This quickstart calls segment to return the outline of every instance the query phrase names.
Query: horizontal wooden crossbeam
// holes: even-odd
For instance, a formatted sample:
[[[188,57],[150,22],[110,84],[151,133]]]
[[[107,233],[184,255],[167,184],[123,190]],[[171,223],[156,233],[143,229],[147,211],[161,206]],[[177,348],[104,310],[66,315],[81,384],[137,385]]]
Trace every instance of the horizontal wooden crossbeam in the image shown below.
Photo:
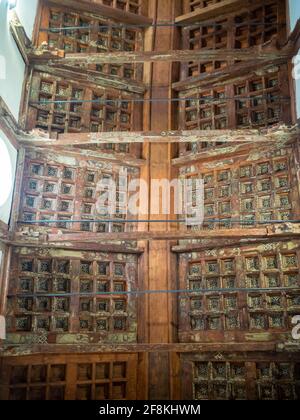
[[[49,135],[42,135],[40,131],[35,130],[30,133],[21,135],[18,138],[21,144],[25,146],[48,147],[55,147],[59,148],[63,147],[93,145],[101,144],[138,143],[188,143],[202,142],[239,143],[263,143],[292,140],[300,134],[298,126],[292,127],[282,126],[278,126],[271,129],[261,130],[252,129],[234,130],[194,130],[190,131],[186,130],[176,131],[154,132],[112,132],[90,133],[70,133],[58,134],[56,138],[49,138]]]
[[[31,63],[42,63],[55,66],[60,64],[72,66],[82,64],[90,65],[103,64],[127,64],[153,62],[170,62],[213,61],[215,60],[220,61],[237,60],[241,61],[250,60],[254,57],[258,60],[275,60],[278,58],[283,58],[290,59],[294,54],[294,49],[289,46],[279,49],[273,46],[266,47],[254,47],[246,49],[230,49],[208,50],[178,50],[158,52],[147,51],[143,52],[126,52],[86,53],[65,53],[62,51],[51,52],[47,51],[43,52],[35,49],[28,53],[28,58]]]
[[[171,344],[165,343],[153,344],[149,343],[127,344],[120,343],[106,344],[78,344],[74,345],[70,344],[65,345],[61,344],[33,345],[15,345],[11,344],[7,345],[3,344],[0,348],[3,357],[16,356],[22,354],[26,355],[43,354],[69,354],[78,353],[83,354],[85,353],[90,354],[95,353],[99,354],[104,353],[126,353],[165,352],[188,353],[197,352],[195,353],[212,352],[230,352],[245,351],[245,347],[249,351],[276,351],[276,342],[224,343],[215,342],[213,343],[175,343]],[[10,335],[7,336],[9,340]]]
[[[132,79],[125,78],[92,70],[65,66],[61,66],[58,68],[52,66],[44,65],[34,65],[33,69],[37,71],[56,76],[63,78],[66,80],[73,81],[86,84],[87,83],[95,86],[96,87],[117,89],[135,94],[141,95],[144,94],[147,89],[145,85]]]
[[[255,238],[278,237],[278,238],[295,236],[300,237],[300,223],[297,224],[285,223],[256,228],[223,229],[210,231],[201,230],[197,231],[175,231],[165,232],[161,231],[145,232],[138,231],[134,232],[108,233],[94,233],[90,232],[49,234],[46,240],[50,243],[77,242],[88,242],[109,241],[113,240],[118,241],[127,240],[132,241],[153,240],[162,241],[190,239],[208,239],[212,238],[216,239],[221,238]],[[174,224],[176,224],[176,220],[174,220]]]
[[[135,242],[122,241],[118,241],[118,243],[110,241],[104,241],[95,243],[91,242],[73,242],[60,244],[59,248],[65,250],[75,251],[94,252],[114,253],[133,254],[141,254],[146,250],[141,246],[137,246]],[[39,239],[31,238],[21,233],[8,233],[7,238],[5,242],[9,245],[16,247],[36,248],[37,246],[41,249],[56,249],[57,247],[55,244],[46,242],[46,239]]]
[[[122,165],[126,165],[136,167],[140,167],[146,164],[147,161],[144,159],[139,159],[132,156],[126,153],[120,153],[112,151],[111,153],[101,152],[101,150],[95,150],[87,149],[72,147],[65,147],[60,149],[61,154],[65,154],[69,156],[80,157],[91,158],[95,160],[101,160],[116,163]],[[38,147],[34,145],[28,145],[27,149],[33,150],[44,153],[48,150],[44,147]]]

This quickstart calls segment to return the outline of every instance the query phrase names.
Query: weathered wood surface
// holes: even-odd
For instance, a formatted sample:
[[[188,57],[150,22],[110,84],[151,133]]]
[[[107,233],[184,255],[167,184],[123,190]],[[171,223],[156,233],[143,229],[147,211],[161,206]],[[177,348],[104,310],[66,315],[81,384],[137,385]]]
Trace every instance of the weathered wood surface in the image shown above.
[[[104,87],[121,90],[138,94],[142,94],[146,91],[146,87],[143,83],[136,81],[132,79],[126,79],[115,75],[107,74],[101,72],[88,69],[83,69],[74,67],[62,66],[58,68],[53,67],[46,65],[34,65],[33,69],[45,73],[52,74],[66,79],[67,80],[72,80],[76,81],[80,83],[87,83],[95,85],[95,86]]]
[[[213,231],[175,232],[154,231],[146,232],[107,233],[103,234],[93,233],[55,234],[48,234],[48,242],[57,242],[55,243],[76,241],[87,242],[94,242],[106,240],[151,240],[162,241],[186,239],[193,239],[228,238],[230,233],[230,238],[254,238],[277,237],[283,237],[300,236],[300,223],[282,223],[259,228],[236,229],[224,230],[221,229]],[[177,224],[175,220],[173,224]]]
[[[285,140],[286,141],[292,140],[297,137],[300,133],[298,126],[293,127],[280,126],[269,129],[217,130],[191,130],[152,132],[114,132],[92,133],[74,133],[58,134],[56,139],[49,138],[49,135],[41,136],[40,130],[34,130],[31,132],[18,135],[19,142],[25,146],[30,145],[38,147],[60,147],[92,145],[115,143],[113,144],[124,143],[164,143],[209,142],[232,143],[265,143]]]
[[[3,222],[0,219],[0,241],[4,239],[7,239],[8,235],[8,225]]]
[[[28,51],[31,49],[32,45],[30,40],[27,36],[25,30],[20,21],[16,12],[13,10],[10,16],[10,23],[9,21],[10,30],[15,41],[18,47],[24,61],[25,61],[26,65],[29,65],[28,55]]]
[[[83,242],[74,242],[55,244],[57,243],[47,243],[46,239],[41,241],[35,240],[33,238],[29,238],[25,236],[22,237],[17,233],[14,238],[6,240],[7,244],[16,247],[38,248],[46,250],[55,249],[58,247],[63,250],[67,251],[69,250],[89,252],[103,252],[129,254],[138,254],[140,255],[144,253],[145,249],[141,246],[137,246],[135,241],[129,242],[131,241],[108,241],[91,243]]]
[[[179,81],[172,84],[173,89],[178,92],[189,90],[199,87],[208,89],[213,86],[224,84],[230,81],[238,81],[245,76],[249,77],[258,73],[260,74],[267,73],[276,67],[286,63],[286,58],[277,58],[279,59],[268,61],[270,60],[263,61],[251,60],[243,61],[239,63],[228,66],[221,70],[215,70],[211,72],[204,73],[200,75],[187,77]]]
[[[105,153],[100,151],[73,147],[68,147],[60,148],[60,152],[70,156],[79,157],[92,158],[96,160],[102,160],[131,166],[138,167],[142,166],[146,164],[146,160],[142,159],[135,158],[125,153],[119,153],[113,151],[109,153]],[[36,147],[33,145],[29,145],[25,148],[28,150],[45,153],[45,148],[41,147]],[[51,149],[55,152],[55,149],[56,148]]]
[[[237,60],[245,61],[250,60],[255,56],[257,60],[274,60],[278,58],[283,58],[290,59],[295,55],[294,47],[289,45],[284,48],[280,49],[272,46],[263,48],[261,47],[254,47],[247,49],[231,49],[209,50],[179,50],[155,52],[156,51],[132,52],[91,53],[66,53],[59,51],[53,53],[41,50],[34,50],[28,53],[28,57],[31,63],[42,63],[55,66],[61,64],[65,65],[84,64],[90,65],[93,64],[113,64],[136,63],[159,62],[188,62],[192,61]]]
[[[0,95],[0,127],[6,135],[11,143],[16,149],[20,149],[20,145],[16,137],[19,130],[18,124],[5,103],[2,97]]]
[[[257,150],[257,154],[263,157],[263,153],[276,152],[280,153],[280,149],[287,146],[290,142],[290,140],[283,140],[285,139],[272,142],[260,143],[258,150],[257,143],[236,143],[220,145],[217,147],[206,149],[194,153],[190,152],[183,155],[172,160],[172,164],[177,167],[196,164],[201,161],[204,162],[209,161],[213,161],[219,158],[227,159],[228,158],[235,158],[235,157],[247,154],[247,152],[252,151],[254,154]],[[298,143],[299,136],[295,136],[294,143]]]
[[[245,351],[245,343],[219,343],[207,343],[203,344],[197,343],[165,343],[155,344],[151,343],[139,344],[117,344],[119,343],[100,345],[91,344],[85,345],[36,345],[4,346],[0,347],[3,352],[2,355],[5,357],[21,356],[39,354],[74,354],[78,353],[82,354],[93,353],[138,353],[149,352],[153,353],[168,352],[191,353],[214,352],[224,352]],[[247,351],[276,351],[277,346],[276,343],[268,343],[255,342],[247,344]]]

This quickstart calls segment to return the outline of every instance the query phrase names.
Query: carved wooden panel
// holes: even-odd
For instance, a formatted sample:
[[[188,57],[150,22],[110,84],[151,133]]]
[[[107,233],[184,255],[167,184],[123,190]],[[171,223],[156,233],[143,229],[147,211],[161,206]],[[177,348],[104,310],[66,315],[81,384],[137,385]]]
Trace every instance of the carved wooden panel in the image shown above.
[[[204,229],[244,228],[258,226],[261,222],[266,223],[273,220],[297,220],[299,213],[299,194],[293,148],[283,148],[279,150],[266,153],[262,148],[261,153],[236,157],[227,165],[222,161],[215,159],[214,164],[203,162],[190,166],[180,168],[181,177],[187,179],[202,179],[204,183]],[[199,230],[199,226],[193,225],[189,228]],[[195,200],[196,190],[190,192]]]
[[[299,273],[300,261],[299,242],[280,242],[282,243],[259,244],[233,248],[227,248],[181,255],[179,266],[180,289],[187,289],[191,291],[189,296],[182,294],[179,299],[179,337],[181,342],[245,341],[251,336],[247,333],[251,332],[257,336],[264,336],[264,340],[270,340],[280,333],[291,335],[293,326],[291,320],[300,311],[300,278]]]
[[[228,22],[227,17],[216,20],[213,24],[205,26],[202,23],[201,26],[194,25],[186,27],[182,30],[182,37],[183,49],[197,50],[201,49],[224,49],[229,48],[229,41],[230,43]],[[181,66],[182,73],[181,74],[181,79],[183,80],[189,77],[195,77],[204,73],[209,73],[213,71],[220,70],[228,66],[226,61],[211,61],[209,62],[198,62],[182,63]]]
[[[25,338],[27,343],[69,343],[76,342],[85,336],[94,342],[136,342],[136,297],[126,293],[136,289],[137,281],[137,257],[129,254],[104,254],[84,252],[70,252],[57,249],[44,250],[40,249],[16,248],[13,256],[10,273],[9,292],[7,318],[9,335],[8,342],[13,339],[15,343]]]
[[[136,378],[137,358],[136,354],[120,355],[94,355],[87,354],[83,355],[40,356],[4,358],[0,378],[0,399],[5,400],[117,400],[136,399]]]
[[[191,92],[188,91],[181,95],[189,99],[185,101],[181,101],[181,105],[180,109],[181,115],[180,124],[180,128],[188,130],[199,129],[203,130],[216,129],[224,129],[228,127],[228,110],[225,90],[222,86],[222,88],[203,91]]]
[[[76,133],[81,132],[124,131],[139,130],[141,122],[138,114],[142,104],[131,102],[135,97],[129,94],[113,89],[108,89],[97,87],[93,88],[89,85],[68,80],[41,72],[34,72],[30,87],[29,100],[30,105],[27,115],[27,129],[39,128],[46,131],[59,133],[68,132]]]
[[[197,49],[215,49],[234,48],[241,49],[264,44],[277,36],[282,40],[286,38],[285,2],[280,0],[272,1],[265,1],[250,7],[242,13],[238,12],[234,14],[226,14],[212,22],[201,22],[201,25],[193,24],[184,28],[182,32],[183,49],[199,50]],[[202,63],[193,62],[186,64],[182,63],[182,81],[188,77],[193,77],[223,69],[229,64],[234,64],[223,61],[200,62]],[[211,2],[192,2],[191,9],[195,8],[195,3],[197,3],[197,8],[203,8],[213,4],[212,0]]]
[[[300,358],[299,353],[279,355],[265,355],[261,353],[255,353],[246,355],[228,354],[198,354],[194,355],[182,356],[182,380],[185,384],[183,389],[184,399],[205,400],[300,400]]]
[[[179,110],[179,128],[189,130],[197,129],[204,130],[234,128],[255,128],[271,126],[281,122],[288,124],[291,122],[289,84],[286,76],[287,66],[275,67],[272,72],[268,71],[259,76],[255,75],[250,75],[246,78],[240,78],[239,81],[210,89],[196,88],[180,92],[181,99]],[[203,143],[200,145],[195,144],[193,151],[197,151],[198,147],[207,148],[207,144]],[[219,144],[210,143],[210,148]]]
[[[76,53],[126,51],[139,51],[143,49],[143,29],[133,26],[128,28],[122,27],[119,23],[94,14],[84,13],[79,13],[65,8],[49,7],[45,5],[42,11],[42,15],[41,24],[38,41],[38,46],[47,43],[49,49],[58,49],[63,50],[67,53]],[[124,65],[90,65],[89,68],[104,73],[124,78],[141,80],[143,72],[143,65]],[[134,3],[139,8],[137,3],[122,1],[117,1],[118,5],[123,6],[127,9],[134,9]]]
[[[127,199],[132,195],[127,190],[127,183],[139,176],[139,169],[131,167],[124,167],[119,165],[97,160],[89,160],[87,165],[84,157],[78,158],[50,153],[44,154],[33,152],[27,152],[25,161],[23,179],[19,217],[20,222],[38,221],[37,225],[46,230],[57,228],[64,230],[95,232],[106,232],[110,231],[117,232],[136,229],[136,223],[127,224],[123,222],[132,218],[127,209],[128,205]],[[108,195],[108,189],[113,181],[116,183],[116,205],[114,209],[114,214],[110,214],[110,208],[111,200]],[[105,219],[115,219],[115,223],[105,223]],[[55,223],[47,223],[47,220],[55,221]]]

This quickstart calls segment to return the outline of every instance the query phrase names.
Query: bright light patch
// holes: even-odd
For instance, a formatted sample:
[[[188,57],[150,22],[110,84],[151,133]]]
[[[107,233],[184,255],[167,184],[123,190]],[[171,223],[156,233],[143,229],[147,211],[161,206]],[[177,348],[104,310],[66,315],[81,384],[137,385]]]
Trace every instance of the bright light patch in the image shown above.
[[[2,139],[0,137],[0,206],[3,206],[9,197],[10,193],[11,193],[13,181],[12,176],[11,159],[7,147]]]

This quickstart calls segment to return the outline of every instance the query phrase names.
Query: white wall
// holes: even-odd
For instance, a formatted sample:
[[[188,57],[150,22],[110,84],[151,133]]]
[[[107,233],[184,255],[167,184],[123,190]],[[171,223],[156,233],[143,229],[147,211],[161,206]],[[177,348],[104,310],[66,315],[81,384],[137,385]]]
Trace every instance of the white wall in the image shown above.
[[[8,0],[0,0],[0,91],[0,95],[6,104],[17,121],[18,119],[25,72],[25,65],[14,40],[9,30],[9,17]],[[32,38],[33,29],[37,8],[38,0],[17,0],[17,4],[16,11],[26,31],[28,37]],[[13,179],[16,171],[17,152],[4,134],[0,128],[0,137],[6,144],[9,152],[11,169],[12,169]],[[10,216],[12,200],[13,190],[6,202],[0,208],[0,218],[3,222],[8,223]],[[6,182],[6,179],[0,179],[0,191],[1,189],[1,183]]]
[[[0,129],[0,140],[3,140],[8,150],[10,158],[10,165],[11,169],[12,181],[14,181],[16,169],[17,157],[17,150],[12,146],[10,142],[2,131]],[[7,224],[9,221],[11,209],[12,200],[13,196],[13,188],[14,182],[12,182],[12,188],[9,196],[5,203],[1,206],[0,207],[0,220]],[[9,179],[0,179],[0,192],[1,190],[1,184],[9,181],[7,180]]]
[[[28,37],[29,37],[31,40],[33,31],[36,14],[37,7],[38,3],[38,0],[18,0],[17,3],[16,11],[25,30]]]
[[[300,1],[298,0],[289,0],[290,12],[291,30],[293,30],[297,21],[300,17]],[[300,118],[300,69],[295,72],[297,75],[296,85],[297,105],[297,110],[298,118]],[[297,70],[299,65],[300,67],[300,55],[299,52],[295,62],[297,66]]]
[[[3,99],[16,119],[18,119],[24,76],[25,69],[25,65],[12,36],[9,30],[9,21],[8,0],[0,0],[0,85],[0,95]],[[22,23],[27,31],[27,35],[31,38],[38,0],[18,0],[17,6],[16,10]]]

